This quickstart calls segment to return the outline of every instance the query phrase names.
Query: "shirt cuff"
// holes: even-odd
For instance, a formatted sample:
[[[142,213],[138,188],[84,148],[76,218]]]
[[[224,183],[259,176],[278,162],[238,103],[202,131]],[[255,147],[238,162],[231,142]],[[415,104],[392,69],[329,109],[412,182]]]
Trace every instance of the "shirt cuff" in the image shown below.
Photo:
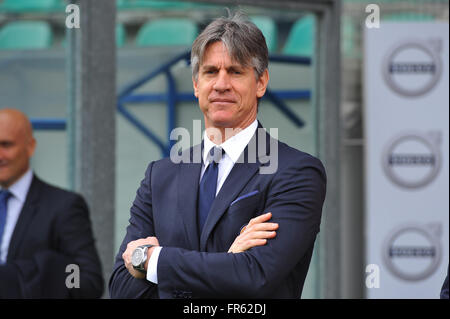
[[[157,273],[157,268],[159,256],[160,252],[162,248],[161,246],[157,246],[153,251],[148,264],[147,268],[147,272],[146,279],[151,282],[158,284]]]

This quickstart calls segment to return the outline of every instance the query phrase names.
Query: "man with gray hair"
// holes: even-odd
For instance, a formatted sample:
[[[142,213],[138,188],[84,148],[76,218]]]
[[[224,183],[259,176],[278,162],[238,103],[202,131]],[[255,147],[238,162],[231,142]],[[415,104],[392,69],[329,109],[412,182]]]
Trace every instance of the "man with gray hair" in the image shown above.
[[[184,162],[176,163],[169,158],[150,163],[133,202],[127,233],[120,248],[109,284],[111,298],[300,298],[319,227],[326,186],[325,170],[319,160],[274,139],[264,130],[257,119],[258,101],[264,94],[269,82],[267,45],[261,31],[240,13],[231,17],[215,19],[194,41],[191,55],[194,92],[204,117],[205,129],[202,143],[185,151]],[[264,174],[262,168],[276,161],[276,171]],[[201,163],[191,162],[197,152],[201,153]],[[276,150],[276,158],[268,156]]]

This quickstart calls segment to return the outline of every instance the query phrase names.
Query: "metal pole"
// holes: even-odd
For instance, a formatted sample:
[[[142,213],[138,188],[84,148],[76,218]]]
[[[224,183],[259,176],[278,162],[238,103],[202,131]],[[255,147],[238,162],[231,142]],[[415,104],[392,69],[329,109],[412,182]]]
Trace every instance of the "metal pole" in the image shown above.
[[[69,39],[69,46],[72,56],[69,56],[69,63],[75,64],[67,68],[73,73],[68,76],[73,81],[70,85],[70,92],[69,129],[70,169],[71,175],[69,179],[74,190],[82,194],[89,205],[96,244],[102,264],[105,283],[105,296],[107,291],[106,286],[111,273],[114,255],[115,185],[115,119],[116,97],[115,87],[116,81],[116,53],[115,30],[116,7],[115,1],[105,0],[79,0],[75,2],[80,7],[80,28],[72,30],[74,37]]]
[[[322,160],[327,172],[327,193],[323,211],[321,242],[319,254],[320,274],[320,295],[324,298],[341,298],[341,276],[342,272],[341,265],[341,235],[342,230],[341,223],[340,166],[340,94],[341,90],[340,85],[340,23],[341,5],[339,0],[335,0],[329,3],[326,10],[318,15],[316,62],[317,76],[316,81],[318,114],[318,155]]]

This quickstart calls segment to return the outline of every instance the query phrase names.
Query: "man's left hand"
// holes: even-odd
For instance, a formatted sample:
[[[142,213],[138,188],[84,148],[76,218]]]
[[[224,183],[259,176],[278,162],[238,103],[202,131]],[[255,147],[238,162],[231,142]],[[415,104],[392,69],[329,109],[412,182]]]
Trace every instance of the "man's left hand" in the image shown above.
[[[156,237],[148,237],[146,238],[140,239],[133,241],[129,242],[126,249],[122,255],[124,262],[125,266],[131,275],[136,278],[143,279],[146,277],[146,274],[139,271],[134,268],[131,262],[131,258],[133,251],[139,246],[146,245],[150,244],[155,246],[159,246],[159,243]],[[146,271],[147,269],[148,263],[152,253],[155,247],[150,247],[147,251],[147,259],[144,267]]]

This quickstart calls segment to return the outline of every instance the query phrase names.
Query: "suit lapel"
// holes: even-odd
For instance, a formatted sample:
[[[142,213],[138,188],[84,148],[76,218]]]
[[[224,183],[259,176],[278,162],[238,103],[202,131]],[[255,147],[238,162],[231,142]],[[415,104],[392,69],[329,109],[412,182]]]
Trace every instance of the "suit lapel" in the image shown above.
[[[200,247],[201,251],[205,251],[207,241],[213,229],[231,203],[238,195],[254,174],[258,171],[259,165],[258,163],[248,164],[250,163],[236,163],[224,183],[213,203],[202,232],[200,240]]]
[[[38,209],[38,202],[40,195],[40,190],[42,182],[34,175],[24,204],[18,219],[11,238],[10,245],[8,249],[7,261],[15,259],[17,254],[18,254],[21,243],[24,239],[26,233]]]
[[[202,251],[206,250],[206,243],[211,233],[215,226],[227,209],[232,201],[237,198],[239,194],[252,177],[257,173],[261,165],[260,160],[270,151],[268,146],[266,149],[266,154],[261,154],[258,158],[258,130],[257,130],[242,154],[240,159],[236,162],[214,201],[212,205],[211,210],[208,216],[203,229],[200,240],[200,250]],[[270,135],[264,132],[262,138],[266,139],[266,145],[268,145]],[[258,129],[263,127],[259,122]]]
[[[191,152],[190,162],[186,163],[181,163],[178,167],[178,175],[177,173],[178,183],[177,210],[181,216],[185,230],[190,246],[193,250],[199,250],[199,237],[197,223],[197,201],[199,181],[202,163],[194,163]],[[201,146],[199,145],[191,149],[194,154],[200,150],[201,153]]]

